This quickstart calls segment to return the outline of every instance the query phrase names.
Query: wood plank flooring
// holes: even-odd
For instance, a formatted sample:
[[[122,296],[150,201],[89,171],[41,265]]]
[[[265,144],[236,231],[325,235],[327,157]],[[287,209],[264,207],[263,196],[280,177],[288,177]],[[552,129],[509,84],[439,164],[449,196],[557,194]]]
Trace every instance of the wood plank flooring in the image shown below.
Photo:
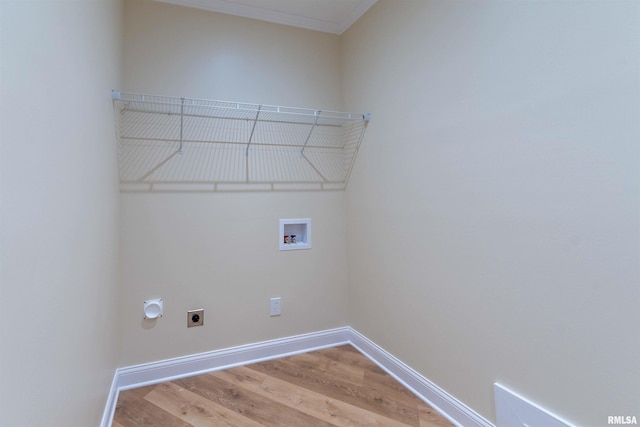
[[[112,427],[162,426],[173,427],[229,426],[319,427],[324,426],[341,426],[438,427],[453,425],[351,346],[345,345],[163,383],[120,392]]]

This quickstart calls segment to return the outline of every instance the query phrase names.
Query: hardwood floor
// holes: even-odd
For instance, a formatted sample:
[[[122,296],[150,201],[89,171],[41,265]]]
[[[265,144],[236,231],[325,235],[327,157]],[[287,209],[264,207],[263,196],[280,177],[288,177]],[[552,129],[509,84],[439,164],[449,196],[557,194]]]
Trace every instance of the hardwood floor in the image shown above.
[[[287,426],[298,427],[343,426],[438,427],[453,425],[351,346],[347,345],[210,373],[120,392],[112,427],[165,426],[169,427],[212,426]]]

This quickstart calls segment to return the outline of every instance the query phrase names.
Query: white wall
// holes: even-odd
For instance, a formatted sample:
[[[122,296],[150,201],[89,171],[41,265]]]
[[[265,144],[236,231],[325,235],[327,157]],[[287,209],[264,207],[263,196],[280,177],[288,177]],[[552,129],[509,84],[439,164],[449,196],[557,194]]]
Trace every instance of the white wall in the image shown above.
[[[335,109],[341,106],[340,86],[339,36],[232,16],[154,2],[149,0],[132,0],[125,3],[125,19],[124,82],[127,90],[163,95],[327,109]]]
[[[348,187],[347,212],[351,325],[486,417],[494,419],[491,383],[499,382],[578,425],[606,425],[608,415],[639,415],[640,377],[638,327],[640,323],[640,187],[640,63],[640,4],[636,2],[438,1],[380,1],[343,36],[344,96],[346,110],[372,110],[373,118]]]
[[[110,89],[119,84],[121,49],[121,3],[112,1],[0,1],[1,25],[1,127],[0,344],[0,426],[91,426],[99,423],[116,365],[118,340],[117,296],[118,202],[117,173]]]
[[[345,209],[343,192],[282,192],[272,193],[191,194],[187,193],[149,194],[122,193],[121,263],[122,267],[121,332],[122,366],[347,325],[347,287]],[[340,83],[339,40],[337,36],[160,3],[130,0],[125,2],[123,90],[167,95],[331,109],[339,109],[341,102]],[[279,251],[279,218],[312,218],[313,249],[304,251]],[[154,297],[164,298],[164,317],[155,321],[143,321],[143,300]],[[186,329],[187,309],[205,308],[204,327]],[[269,297],[282,296],[282,316],[269,318]]]

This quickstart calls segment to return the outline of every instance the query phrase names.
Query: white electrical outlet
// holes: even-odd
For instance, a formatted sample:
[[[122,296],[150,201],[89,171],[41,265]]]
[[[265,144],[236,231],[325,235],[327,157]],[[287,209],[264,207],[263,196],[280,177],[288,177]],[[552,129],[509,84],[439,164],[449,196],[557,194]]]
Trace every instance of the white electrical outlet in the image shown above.
[[[270,299],[270,316],[280,316],[281,314],[281,298],[279,297],[275,297]]]

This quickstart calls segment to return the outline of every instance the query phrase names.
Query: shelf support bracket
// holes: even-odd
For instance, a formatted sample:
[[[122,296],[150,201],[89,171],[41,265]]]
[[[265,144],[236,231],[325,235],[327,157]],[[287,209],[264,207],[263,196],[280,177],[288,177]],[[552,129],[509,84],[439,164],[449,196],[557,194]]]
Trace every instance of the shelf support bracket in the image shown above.
[[[250,135],[247,145],[245,153],[245,157],[246,155],[248,158],[249,149],[255,130],[256,126],[259,116],[261,108],[261,105],[259,105],[257,110],[252,129]]]
[[[301,157],[303,155],[304,151],[317,124],[321,111],[316,109],[315,114],[315,119],[311,128],[304,143],[300,153]]]
[[[179,154],[182,155],[183,153],[183,131],[184,111],[184,104],[185,98],[181,98],[180,117],[180,141]]]

